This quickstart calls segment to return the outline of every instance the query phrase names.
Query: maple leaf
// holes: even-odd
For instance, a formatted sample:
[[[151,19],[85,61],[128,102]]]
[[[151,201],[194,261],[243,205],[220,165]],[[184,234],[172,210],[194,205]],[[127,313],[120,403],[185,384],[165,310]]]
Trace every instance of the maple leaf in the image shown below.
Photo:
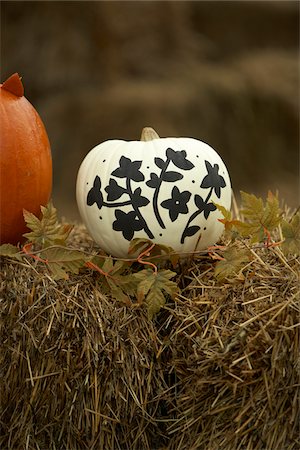
[[[114,260],[109,257],[105,258],[96,255],[92,259],[90,264],[89,260],[86,265],[91,268],[98,271],[102,277],[102,288],[105,294],[110,295],[117,300],[122,302],[129,306],[131,306],[130,296],[135,294],[137,283],[132,274],[124,275],[131,263],[130,261]]]
[[[253,194],[249,194],[241,191],[243,209],[241,211],[245,219],[244,222],[238,220],[235,226],[243,237],[251,236],[251,243],[263,241],[268,233],[278,226],[281,220],[281,211],[280,211],[278,198],[269,191],[265,205],[262,199],[257,197]]]
[[[249,250],[239,249],[233,246],[225,250],[222,254],[223,259],[216,263],[214,272],[217,279],[220,280],[236,275],[243,267],[246,264],[250,261],[250,254]]]
[[[147,239],[141,238],[135,238],[130,242],[128,254],[141,253],[142,253],[148,248],[146,247],[151,247],[153,246],[153,249],[151,249],[151,255],[154,256],[158,256],[164,254],[168,254],[175,251],[172,248],[163,244],[155,244],[153,245],[153,242]]]
[[[178,292],[178,287],[176,283],[170,280],[177,274],[169,270],[161,270],[156,273],[149,269],[145,269],[133,275],[138,281],[136,295],[139,303],[145,302],[147,307],[148,317],[151,319],[157,314],[164,305],[166,301],[166,294],[171,296],[173,298]]]
[[[54,280],[63,279],[68,279],[69,277],[68,272],[78,274],[80,268],[84,267],[88,257],[78,250],[73,250],[66,247],[51,247],[45,249],[40,252],[41,257],[44,259],[50,271],[52,276]]]
[[[10,257],[16,259],[20,261],[22,260],[22,255],[21,257],[20,251],[17,247],[11,244],[2,244],[0,247],[0,256]]]
[[[281,225],[283,237],[286,238],[282,244],[282,249],[285,254],[293,254],[300,255],[300,212],[298,212],[295,214],[290,222],[283,220]]]
[[[150,240],[142,238],[135,238],[130,241],[128,252],[128,255],[139,254],[143,252],[149,247],[153,244],[152,243]]]
[[[218,221],[224,224],[225,230],[226,232],[232,230],[232,229],[234,226],[239,224],[239,221],[235,219],[232,218],[232,214],[230,210],[228,210],[223,206],[216,203],[213,203],[222,214],[224,218],[225,219],[218,219]]]
[[[178,263],[179,258],[179,254],[174,251],[172,247],[162,244],[155,244],[151,241],[147,239],[141,238],[134,238],[130,243],[128,253],[130,255],[136,255],[143,254],[149,247],[149,256],[151,257],[151,261],[153,261],[157,264],[161,262],[165,262],[166,260],[170,261],[174,268]],[[147,255],[143,255],[143,260],[147,260]]]
[[[129,306],[131,303],[130,296],[129,296],[127,291],[124,292],[124,286],[119,284],[113,279],[107,278],[108,292],[111,296],[117,300],[122,302]]]
[[[115,260],[110,257],[107,257],[96,255],[91,258],[91,263],[90,267],[96,270],[105,277],[110,277],[121,274],[130,267],[133,261]]]
[[[41,207],[42,218],[40,219],[33,214],[23,209],[24,218],[28,228],[32,231],[24,234],[27,239],[35,244],[39,245],[43,248],[56,244],[60,245],[64,245],[73,227],[67,224],[59,224],[57,217],[57,210],[50,201],[46,207],[42,206]]]

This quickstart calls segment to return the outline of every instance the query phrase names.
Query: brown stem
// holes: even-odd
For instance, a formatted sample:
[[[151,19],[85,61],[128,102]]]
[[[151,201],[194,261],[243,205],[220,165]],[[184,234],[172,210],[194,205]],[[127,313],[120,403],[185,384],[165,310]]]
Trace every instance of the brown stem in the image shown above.
[[[155,139],[159,139],[160,138],[159,136],[153,128],[149,127],[144,127],[142,131],[140,140],[143,141],[150,141]]]
[[[9,92],[18,97],[22,97],[24,94],[24,90],[23,85],[21,79],[17,73],[15,73],[9,77],[2,85],[1,88]]]

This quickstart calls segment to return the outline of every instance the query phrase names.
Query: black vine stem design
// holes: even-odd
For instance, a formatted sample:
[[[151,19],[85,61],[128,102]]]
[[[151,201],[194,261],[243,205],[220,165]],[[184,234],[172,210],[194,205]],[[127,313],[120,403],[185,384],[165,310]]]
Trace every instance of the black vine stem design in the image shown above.
[[[157,166],[161,168],[161,172],[159,177],[158,179],[158,183],[155,189],[153,199],[153,206],[154,212],[160,226],[164,229],[165,229],[165,225],[163,221],[159,212],[158,205],[158,199],[160,188],[164,178],[166,178],[166,172],[171,160],[168,156],[165,162],[159,158],[155,158],[155,162]],[[181,175],[178,179],[184,177],[180,174],[177,175]]]
[[[205,161],[206,168],[208,173],[203,179],[201,183],[200,187],[205,188],[211,188],[205,200],[201,196],[197,194],[194,197],[194,202],[198,209],[191,215],[186,225],[181,237],[181,243],[183,244],[186,237],[188,236],[192,236],[200,230],[200,227],[197,225],[190,227],[190,223],[201,213],[204,212],[205,219],[209,219],[208,218],[211,212],[217,209],[213,202],[209,202],[214,190],[217,197],[220,198],[221,194],[221,189],[225,187],[226,183],[223,177],[218,173],[219,169],[218,164],[211,165],[208,161]]]
[[[180,243],[184,244],[185,237],[194,235],[196,232],[200,230],[200,227],[195,225],[193,227],[189,227],[190,223],[203,211],[204,211],[204,215],[206,219],[207,219],[211,211],[212,211],[216,210],[216,206],[212,203],[207,203],[211,196],[213,189],[212,187],[206,198],[203,202],[203,200],[200,196],[196,195],[195,196],[194,201],[196,205],[199,209],[194,212],[190,217],[182,234]]]
[[[159,176],[155,173],[151,171],[150,178],[146,183],[148,186],[155,189],[153,197],[153,209],[158,222],[162,229],[166,228],[164,223],[159,212],[158,203],[159,192],[163,181],[168,182],[174,182],[179,180],[183,178],[183,176],[180,172],[167,170],[171,161],[177,167],[183,170],[190,170],[195,166],[192,162],[186,159],[187,154],[185,150],[179,151],[175,151],[169,147],[166,151],[166,158],[165,162],[162,158],[155,157],[154,161],[157,167],[161,169]]]
[[[131,182],[129,177],[127,177],[126,180],[126,192],[128,193],[132,205],[137,217],[139,218],[143,226],[144,227],[142,227],[150,239],[154,238],[153,234],[149,228],[145,220],[140,212],[139,207],[138,207],[136,202],[134,199],[132,190],[131,186]],[[144,197],[140,197],[145,199],[146,200],[148,205],[149,201],[149,200]],[[143,206],[145,205],[140,205]]]

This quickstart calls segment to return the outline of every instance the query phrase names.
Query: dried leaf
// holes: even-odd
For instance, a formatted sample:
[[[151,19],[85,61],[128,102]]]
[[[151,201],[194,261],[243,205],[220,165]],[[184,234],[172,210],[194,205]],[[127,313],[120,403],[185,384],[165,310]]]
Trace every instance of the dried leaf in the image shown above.
[[[285,254],[293,254],[300,255],[300,212],[296,213],[293,217],[290,223],[285,220],[282,221],[282,234],[285,239],[282,245],[282,249]]]
[[[131,301],[130,298],[114,280],[107,278],[108,290],[109,294],[115,299],[124,303],[127,305],[131,305]]]
[[[237,249],[239,248],[233,246],[230,247],[222,253],[222,257],[225,258],[216,263],[214,272],[217,279],[222,280],[228,277],[235,276],[243,267],[246,264],[250,261],[251,256],[248,250]]]
[[[135,254],[141,254],[147,250],[147,248],[152,247],[150,254],[148,255],[151,259],[151,262],[154,262],[155,264],[164,263],[169,260],[174,268],[177,266],[180,255],[175,252],[172,248],[163,244],[155,244],[153,247],[153,243],[150,240],[142,238],[134,238],[130,243],[128,254],[130,255]],[[143,256],[143,261],[147,261],[147,256]]]
[[[164,295],[162,291],[159,289],[152,289],[147,296],[146,301],[147,307],[147,311],[149,319],[153,319],[153,318],[160,310],[165,304],[166,300]]]
[[[20,251],[17,247],[11,244],[4,244],[0,246],[0,256],[10,257],[16,259],[20,261],[22,260],[22,255],[21,257]]]
[[[157,314],[164,305],[166,301],[165,293],[173,298],[178,292],[178,287],[176,283],[170,280],[177,275],[176,273],[169,270],[161,270],[156,273],[149,269],[145,269],[133,275],[139,282],[137,289],[137,298],[140,303],[145,302],[147,306],[147,310],[149,318],[152,319],[155,314]]]
[[[243,208],[241,212],[244,216],[245,220],[244,222],[238,221],[235,225],[241,235],[246,237],[251,236],[251,243],[265,240],[267,232],[271,231],[278,226],[281,220],[281,211],[280,211],[278,198],[269,191],[265,205],[262,199],[257,197],[253,194],[249,194],[241,191],[241,193]]]
[[[225,207],[216,203],[214,203],[214,204],[224,217],[224,219],[218,219],[218,221],[224,224],[225,229],[226,233],[227,231],[231,231],[234,227],[234,226],[239,224],[239,221],[236,219],[234,219],[233,220],[231,211],[226,209]]]
[[[62,279],[68,279],[68,272],[78,274],[80,268],[84,267],[85,264],[88,258],[81,251],[69,249],[65,247],[50,247],[40,252],[40,256],[47,261],[48,268],[50,269],[52,275],[55,280]]]
[[[132,255],[138,253],[140,253],[139,254],[143,252],[149,247],[153,244],[152,243],[150,240],[142,238],[134,238],[136,239],[132,239],[129,245],[128,255]]]
[[[50,201],[46,207],[41,206],[42,217],[39,219],[33,214],[23,209],[24,220],[31,231],[23,235],[30,241],[39,245],[43,248],[53,245],[64,245],[73,227],[71,225],[59,223],[57,217],[57,210]]]

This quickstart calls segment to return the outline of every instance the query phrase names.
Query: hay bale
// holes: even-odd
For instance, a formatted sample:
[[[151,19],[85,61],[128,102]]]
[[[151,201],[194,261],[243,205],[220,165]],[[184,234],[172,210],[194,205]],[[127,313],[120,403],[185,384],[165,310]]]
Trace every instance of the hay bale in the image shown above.
[[[1,266],[0,367],[1,375],[0,447],[4,449],[96,449],[145,450],[149,449],[190,450],[239,449],[256,450],[267,449],[278,450],[299,448],[299,377],[300,371],[299,348],[299,260],[285,258],[278,248],[252,250],[254,259],[242,273],[229,281],[218,283],[213,275],[213,262],[207,258],[195,260],[178,272],[178,282],[182,289],[175,301],[170,301],[153,321],[149,320],[143,307],[132,309],[101,293],[101,280],[96,274],[87,270],[64,281],[53,281],[42,264],[29,259],[22,262],[4,259]],[[72,244],[80,248],[91,249],[92,244],[82,227],[75,227]]]

